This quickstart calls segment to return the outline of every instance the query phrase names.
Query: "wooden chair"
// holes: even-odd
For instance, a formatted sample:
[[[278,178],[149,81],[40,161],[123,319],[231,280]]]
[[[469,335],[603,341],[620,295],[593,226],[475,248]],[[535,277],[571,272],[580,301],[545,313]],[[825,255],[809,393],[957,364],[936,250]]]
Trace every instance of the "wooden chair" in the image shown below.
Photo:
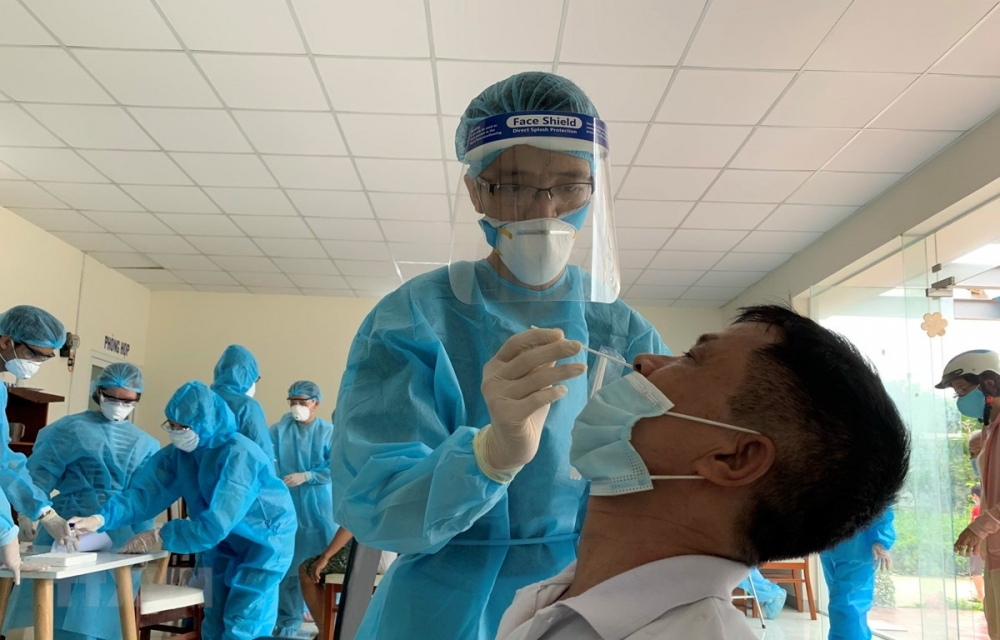
[[[142,584],[135,602],[135,606],[137,629],[140,640],[150,640],[152,630],[170,634],[173,640],[201,640],[201,626],[203,619],[204,595],[203,590],[190,587],[164,584],[170,557],[158,561],[156,574],[153,583]],[[191,618],[192,622],[190,627],[177,623]]]
[[[803,612],[802,586],[805,586],[810,616],[812,620],[818,620],[813,592],[809,562],[809,558],[775,562],[767,563],[759,567],[761,574],[770,581],[780,584],[788,584],[793,585],[795,594],[797,609],[799,613]]]
[[[165,584],[182,586],[186,586],[186,577],[193,572],[195,565],[195,554],[175,554],[171,553],[164,582]],[[167,509],[167,520],[182,519],[188,519],[185,500],[181,497]]]

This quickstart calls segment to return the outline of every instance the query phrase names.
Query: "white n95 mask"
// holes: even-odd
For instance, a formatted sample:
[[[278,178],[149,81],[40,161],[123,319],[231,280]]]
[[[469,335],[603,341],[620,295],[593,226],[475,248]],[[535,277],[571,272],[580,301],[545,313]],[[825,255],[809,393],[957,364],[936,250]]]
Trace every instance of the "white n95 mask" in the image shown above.
[[[105,400],[100,403],[101,411],[105,418],[113,422],[122,422],[130,415],[135,406],[126,405],[113,401]]]
[[[251,386],[245,393],[245,395],[251,398],[255,397],[256,386],[256,382],[254,382]]]
[[[40,370],[40,363],[24,359],[16,358],[6,362],[6,370],[19,379],[29,379]]]
[[[673,404],[656,386],[640,373],[635,372],[603,387],[594,394],[576,420],[572,432],[570,463],[583,478],[591,482],[590,495],[599,496],[620,495],[653,489],[652,480],[668,480],[672,479],[701,480],[703,476],[693,475],[651,476],[645,463],[630,442],[632,429],[639,419],[666,415],[746,433],[759,434],[759,432],[719,422],[672,412]]]
[[[486,232],[488,241],[496,250],[504,264],[519,281],[530,286],[541,286],[558,278],[569,261],[578,231],[577,222],[581,225],[586,218],[586,207],[561,215],[557,218],[542,218],[513,222],[505,222],[485,216],[480,225]]]
[[[173,445],[182,451],[187,452],[191,452],[195,450],[199,444],[200,438],[198,434],[192,429],[186,429],[182,430],[171,430],[167,433]]]
[[[294,420],[298,422],[304,422],[309,419],[310,412],[308,408],[304,406],[300,405],[295,405],[291,407],[290,412]]]

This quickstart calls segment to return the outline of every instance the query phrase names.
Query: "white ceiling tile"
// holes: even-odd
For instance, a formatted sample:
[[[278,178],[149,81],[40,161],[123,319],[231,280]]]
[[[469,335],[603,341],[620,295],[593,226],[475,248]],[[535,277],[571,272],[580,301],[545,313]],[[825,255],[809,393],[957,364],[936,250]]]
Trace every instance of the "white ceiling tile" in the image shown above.
[[[375,220],[363,219],[307,218],[308,225],[319,239],[341,240],[380,241],[384,240],[379,224]]]
[[[711,268],[726,254],[722,252],[702,251],[688,251],[668,250],[658,252],[649,265],[650,269],[679,270],[688,270],[703,271]]]
[[[844,220],[858,209],[854,206],[798,205],[786,204],[778,207],[757,229],[763,230],[784,231],[805,231],[824,232],[832,228]]]
[[[222,106],[209,85],[185,52],[78,50],[76,54],[80,61],[119,102],[125,105],[172,107],[217,107]]]
[[[489,86],[521,72],[534,71],[551,71],[552,63],[534,64],[527,64],[504,62],[481,62],[446,60],[438,60],[436,64],[442,114],[457,116],[463,114],[470,102]],[[454,138],[455,126],[445,129],[447,142]]]
[[[859,206],[865,204],[883,192],[901,178],[904,174],[884,173],[819,172],[806,181],[797,191],[788,198],[788,203],[801,204],[853,205]]]
[[[15,0],[0,0],[0,44],[15,45],[53,45],[58,44],[34,18]]]
[[[213,256],[212,261],[224,269],[230,271],[269,273],[276,273],[280,270],[271,259],[264,257],[222,256]]]
[[[650,285],[635,284],[630,287],[627,293],[629,298],[644,299],[654,299],[671,300],[677,298],[687,290],[688,286]]]
[[[630,305],[637,307],[667,307],[674,306],[675,300],[663,298],[661,299],[652,299],[627,296],[623,300]]]
[[[326,289],[320,288],[318,289],[302,287],[300,290],[303,295],[317,297],[343,297],[354,298],[358,297],[354,291],[348,288],[346,289]]]
[[[678,229],[663,248],[667,250],[700,251],[729,251],[735,246],[747,235],[746,231],[736,230],[700,230]]]
[[[180,254],[165,254],[149,253],[149,257],[155,262],[166,269],[197,270],[203,271],[216,270],[221,269],[213,261],[202,255]]]
[[[390,243],[389,247],[394,258],[398,261],[404,262],[437,263],[441,264],[449,262],[450,250],[450,245],[445,243]]]
[[[303,110],[323,111],[329,108],[309,60],[303,57],[284,57],[252,55],[195,54],[195,60],[205,73],[227,105],[233,108]]]
[[[310,189],[361,190],[362,187],[350,158],[328,157],[281,156],[268,155],[262,157],[282,186],[287,188]]]
[[[178,278],[178,283],[143,283],[145,287],[153,291],[178,291],[193,292],[198,290],[196,288],[188,284],[180,283]],[[170,276],[175,278],[177,276]]]
[[[232,187],[273,187],[277,186],[268,170],[256,155],[230,154],[171,153],[173,158],[196,183],[205,186]]]
[[[142,268],[155,267],[160,266],[144,254],[136,253],[96,252],[92,252],[87,255],[97,260],[106,266],[113,268],[134,268],[138,269]]]
[[[849,5],[851,0],[826,0],[822,2],[804,3],[794,0],[760,0],[750,3],[740,0],[716,0],[711,6],[685,59],[685,64],[691,66],[762,69],[798,69],[803,65]]]
[[[906,173],[912,170],[946,147],[959,137],[960,132],[883,130],[870,129],[863,131],[824,168],[833,171],[874,171]]]
[[[179,277],[168,271],[158,270],[127,268],[118,268],[118,272],[136,282],[146,285],[163,285],[161,286],[180,285],[186,287],[186,291],[191,288],[183,284]],[[174,290],[172,289],[161,289],[162,290]],[[155,288],[160,289],[158,286]]]
[[[83,104],[112,104],[113,100],[64,50],[52,48],[28,48],[10,47],[0,49],[0,90],[16,101],[29,102],[63,102]]]
[[[790,231],[752,231],[734,250],[741,252],[782,253],[797,253],[818,239],[822,234],[818,232]]]
[[[699,300],[720,301],[725,302],[734,298],[744,291],[747,287],[716,287],[694,286],[689,289],[681,297],[682,300]]]
[[[296,216],[296,210],[281,189],[207,187],[204,192],[227,214],[245,215]]]
[[[701,13],[706,0],[688,0],[666,3],[655,0],[637,0],[618,4],[614,10],[614,19],[609,19],[606,4],[601,0],[574,0],[569,5],[559,57],[562,62],[651,65],[670,66],[677,64]]]
[[[162,213],[157,217],[178,233],[184,235],[215,236],[229,237],[242,235],[241,231],[227,216],[217,215],[193,214],[178,213],[178,214]]]
[[[255,238],[314,238],[313,233],[303,220],[299,217],[271,216],[239,216],[233,221],[249,236]]]
[[[612,166],[611,169],[612,184],[614,188],[620,192],[626,179],[627,173],[631,167],[628,166]]]
[[[447,241],[451,236],[451,224],[443,222],[403,221],[390,220],[381,222],[380,224],[387,240],[391,242],[438,242]]]
[[[247,293],[247,289],[241,285],[196,285],[195,289],[200,292],[217,293]]]
[[[21,175],[6,164],[0,163],[0,180],[26,180],[25,176]]]
[[[636,159],[636,164],[642,165],[684,167],[712,167],[721,168],[726,164],[752,131],[751,127],[708,126],[677,124],[654,124]]]
[[[608,67],[560,64],[559,74],[572,80],[584,90],[598,108],[603,119],[621,121],[647,121],[651,120],[673,72],[673,69],[632,67]]]
[[[714,270],[721,271],[770,271],[785,263],[793,254],[755,253],[746,253],[730,252],[715,265]]]
[[[757,124],[795,75],[789,72],[765,71],[742,71],[699,69],[682,69],[678,73],[657,118],[660,122],[749,125]]]
[[[657,252],[653,250],[620,250],[619,257],[620,266],[624,269],[645,269]]]
[[[689,201],[698,200],[719,173],[717,169],[673,168],[633,167],[625,184],[621,189],[620,196],[626,199],[652,199]]]
[[[305,288],[318,289],[347,289],[349,286],[344,278],[338,275],[302,274],[293,274],[289,277],[297,286]]]
[[[173,235],[173,231],[157,219],[153,214],[133,212],[112,212],[88,211],[83,214],[109,231],[117,234],[128,233],[144,234]]]
[[[0,180],[0,205],[9,208],[19,207],[52,209],[65,208],[69,206],[33,183],[21,181]]]
[[[994,0],[969,0],[957,4],[935,0],[860,0],[854,2],[809,61],[808,68],[853,71],[894,71],[923,72],[928,68],[984,16],[995,4]]]
[[[621,269],[620,274],[622,285],[628,285],[633,284],[644,271],[644,269]]]
[[[170,185],[190,185],[191,181],[165,153],[149,151],[82,150],[78,152],[89,162],[115,182],[122,184]]]
[[[256,243],[267,256],[274,257],[325,258],[327,255],[318,241],[314,239],[291,239],[257,238]]]
[[[342,275],[349,276],[361,276],[398,279],[395,263],[388,261],[366,261],[344,260],[337,260],[336,265]]]
[[[346,279],[352,288],[363,291],[368,295],[375,293],[386,293],[394,290],[399,287],[402,283],[401,279],[397,276],[389,278],[383,278],[360,276],[346,276]]]
[[[683,227],[691,229],[720,229],[749,230],[754,228],[772,212],[775,208],[773,204],[728,203],[703,202],[698,204],[684,222]]]
[[[400,262],[398,265],[404,280],[408,280],[441,268],[446,265],[431,263],[406,263]]]
[[[232,272],[232,276],[241,284],[253,287],[292,287],[292,283],[285,274],[277,273],[242,272]]]
[[[261,250],[250,239],[243,237],[211,237],[187,236],[191,243],[203,253],[212,256],[235,256],[242,257],[263,255]],[[219,262],[220,266],[227,268],[223,263]]]
[[[140,211],[142,207],[125,193],[118,186],[101,184],[81,184],[48,182],[39,185],[70,206],[79,210],[132,211]]]
[[[346,155],[346,148],[339,130],[331,113],[287,112],[240,111],[233,114],[258,152],[264,153],[306,155]]]
[[[927,75],[916,81],[907,92],[872,124],[878,128],[964,130],[971,128],[1000,108],[1000,78],[961,77],[953,76]]]
[[[486,3],[469,3],[463,0],[429,0],[436,56],[441,58],[480,60],[547,61],[555,59],[556,45],[563,5],[562,0],[511,0],[503,4],[503,11],[497,11],[497,6]]]
[[[651,229],[629,228],[619,228],[616,233],[618,242],[618,248],[623,249],[659,249],[673,233],[673,229]]]
[[[913,74],[879,73],[856,73],[811,71],[801,74],[767,117],[765,123],[769,125],[860,128],[866,125],[909,86],[918,77]]]
[[[440,132],[436,116],[406,116],[363,114],[340,114],[339,119],[353,156],[424,159],[438,159],[442,157]]]
[[[648,126],[644,123],[630,123],[611,122],[607,123],[608,131],[608,136],[612,146],[614,156],[616,160],[625,163],[630,163],[639,147]]]
[[[219,209],[211,202],[199,188],[182,186],[158,186],[130,185],[123,188],[150,211],[169,213],[219,213]]]
[[[274,258],[273,261],[282,271],[288,274],[337,275],[339,271],[331,260],[325,259],[283,258]]]
[[[157,0],[159,6],[188,48],[195,51],[232,51],[262,53],[306,53],[285,0],[213,0],[209,5],[199,0]]]
[[[302,294],[298,288],[292,287],[268,287],[250,286],[249,289],[250,293],[258,295],[296,295],[301,296]]]
[[[53,235],[82,251],[132,252],[132,248],[127,245],[118,238],[110,233],[57,232],[52,232]]]
[[[136,108],[128,109],[137,119],[143,127],[167,151],[221,152],[248,152],[252,149],[230,116],[225,111],[211,110]]]
[[[56,209],[23,209],[10,207],[13,212],[39,227],[47,231],[100,232],[105,231],[100,226],[76,211],[66,209],[62,210]]]
[[[372,242],[329,240],[324,240],[323,244],[331,258],[337,259],[360,260],[387,260],[391,259],[387,245],[382,242]]]
[[[442,194],[447,193],[447,188],[442,163],[438,161],[422,160],[395,160],[362,158],[356,161],[366,188],[373,191],[412,193],[433,193]]]
[[[379,113],[436,114],[436,105],[431,61],[418,60],[336,59],[318,59],[317,64],[334,108],[338,111]]]
[[[158,148],[156,144],[129,116],[123,108],[104,106],[36,105],[25,106],[41,123],[71,146],[89,148],[150,150]]]
[[[989,17],[978,24],[975,30],[967,37],[941,61],[931,69],[936,73],[941,73],[1000,76],[1000,11],[993,10]]]
[[[856,130],[848,129],[772,128],[757,128],[753,134],[729,166],[733,168],[786,170],[817,170],[840,150],[856,134]]]
[[[105,183],[109,181],[70,149],[42,149],[19,147],[0,148],[0,160],[30,180]]]
[[[384,193],[371,193],[370,197],[377,217],[384,220],[398,220],[449,221],[449,205],[447,196],[432,194],[406,194]]]
[[[678,270],[662,270],[648,269],[637,279],[637,284],[642,285],[667,286],[691,286],[705,273],[702,271]]]
[[[174,270],[173,273],[187,283],[197,285],[234,285],[239,284],[229,273],[222,271],[203,271],[181,270]]]
[[[360,191],[331,191],[291,189],[286,192],[302,215],[310,217],[353,218],[372,218],[373,214],[365,193]]]
[[[781,202],[807,179],[811,174],[807,171],[774,171],[726,170],[705,196],[705,200],[725,202],[747,202],[776,203]]]
[[[424,3],[420,0],[371,0],[361,3],[350,0],[293,0],[293,5],[311,50],[314,54],[375,57],[429,57],[429,52]]]
[[[632,227],[639,228],[674,228],[680,225],[684,218],[691,210],[694,202],[645,201],[620,199],[615,201],[615,219],[616,225],[619,229]]]
[[[76,47],[92,47],[138,49],[179,49],[180,46],[156,10],[152,2],[135,2],[131,0],[97,0],[84,3],[67,3],[60,0],[26,0],[26,4],[65,45]]]
[[[156,235],[134,234],[118,234],[119,238],[130,245],[133,249],[145,253],[161,252],[167,254],[195,254],[199,252],[183,238],[177,235]]]
[[[9,146],[58,147],[65,146],[60,141],[15,104],[0,104],[0,145]]]

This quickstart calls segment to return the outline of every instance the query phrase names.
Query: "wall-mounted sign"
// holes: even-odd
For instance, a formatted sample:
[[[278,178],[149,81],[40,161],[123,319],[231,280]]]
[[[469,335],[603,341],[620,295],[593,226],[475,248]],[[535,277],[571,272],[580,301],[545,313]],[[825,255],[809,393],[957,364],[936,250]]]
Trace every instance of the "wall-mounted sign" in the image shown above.
[[[105,336],[104,341],[104,349],[120,355],[124,357],[128,356],[130,350],[130,346],[129,344],[109,336]]]

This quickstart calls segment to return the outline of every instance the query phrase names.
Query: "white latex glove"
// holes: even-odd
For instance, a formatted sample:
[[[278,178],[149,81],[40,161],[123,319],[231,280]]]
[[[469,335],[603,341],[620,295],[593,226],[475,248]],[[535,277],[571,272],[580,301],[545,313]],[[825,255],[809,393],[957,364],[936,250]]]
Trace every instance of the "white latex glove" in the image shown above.
[[[481,390],[489,411],[491,422],[476,435],[473,445],[477,463],[485,475],[498,482],[509,482],[519,470],[535,456],[551,404],[564,396],[568,388],[557,383],[579,376],[587,370],[583,362],[554,365],[558,361],[575,355],[581,351],[580,342],[567,340],[560,329],[532,329],[512,336],[484,367]]]
[[[162,541],[160,537],[158,529],[152,529],[139,533],[132,538],[121,548],[120,553],[127,554],[143,554],[162,549]]]
[[[309,480],[311,475],[307,472],[298,472],[284,476],[283,481],[286,487],[291,488],[299,486],[303,484]]]
[[[105,520],[103,516],[99,515],[93,515],[84,517],[72,517],[68,522],[75,534],[81,535],[87,533],[91,533],[99,531],[105,525]]]
[[[69,527],[68,522],[52,509],[50,509],[41,517],[40,522],[42,525],[51,536],[56,543],[65,544],[72,538],[72,532]]]
[[[24,514],[19,514],[18,519],[18,523],[19,531],[18,540],[22,542],[34,542],[36,535],[36,523]]]
[[[14,584],[19,586],[21,570],[30,570],[27,565],[22,564],[18,540],[14,539],[2,547],[2,557],[4,566],[14,573]]]

